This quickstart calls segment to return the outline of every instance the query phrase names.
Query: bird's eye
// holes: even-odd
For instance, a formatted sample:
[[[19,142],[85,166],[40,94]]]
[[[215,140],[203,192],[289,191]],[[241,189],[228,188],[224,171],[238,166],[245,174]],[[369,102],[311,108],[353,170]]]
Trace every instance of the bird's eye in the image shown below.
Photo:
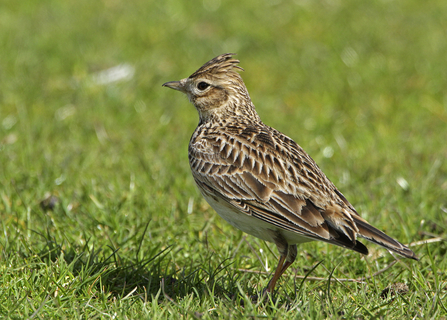
[[[202,91],[209,87],[210,85],[208,83],[204,82],[200,82],[199,84],[198,82],[197,88]]]

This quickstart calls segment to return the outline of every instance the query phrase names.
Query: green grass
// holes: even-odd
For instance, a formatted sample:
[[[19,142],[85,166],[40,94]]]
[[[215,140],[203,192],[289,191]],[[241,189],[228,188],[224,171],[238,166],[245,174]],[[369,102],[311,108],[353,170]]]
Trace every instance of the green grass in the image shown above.
[[[324,318],[402,318],[447,319],[447,196],[447,79],[445,66],[447,47],[447,6],[445,0],[422,1],[267,1],[77,1],[3,1],[0,8],[0,318],[158,319],[187,318],[317,319]],[[194,185],[187,159],[187,143],[198,121],[196,110],[180,94],[161,87],[161,83],[187,77],[206,61],[223,52],[237,52],[244,71],[243,76],[263,122],[282,131],[298,142],[314,159],[364,217],[390,235],[407,244],[429,239],[440,240],[412,246],[421,262],[404,260],[377,274],[395,260],[384,250],[371,244],[369,257],[321,243],[301,244],[297,261],[279,282],[275,298],[262,304],[250,299],[264,288],[276,263],[276,248],[229,227],[203,200]],[[94,83],[96,72],[126,63],[136,68],[132,79],[102,85]],[[382,299],[381,291],[396,283],[406,283],[409,292]],[[369,277],[363,283],[331,281],[337,279],[358,279]]]

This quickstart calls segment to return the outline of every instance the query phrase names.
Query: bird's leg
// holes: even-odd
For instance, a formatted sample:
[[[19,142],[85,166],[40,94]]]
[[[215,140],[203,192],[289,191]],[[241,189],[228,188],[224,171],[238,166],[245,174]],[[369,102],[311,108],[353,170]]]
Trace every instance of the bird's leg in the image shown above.
[[[273,293],[277,280],[279,279],[283,272],[282,271],[284,263],[285,260],[287,256],[285,255],[281,255],[276,269],[274,274],[267,287],[266,291],[270,293]]]
[[[282,267],[279,278],[295,260],[297,255],[297,249],[296,245],[289,245],[288,248],[287,257],[285,262]]]
[[[296,257],[297,253],[297,249],[296,245],[289,245],[285,239],[280,232],[272,232],[272,238],[277,247],[280,254],[280,258],[275,272],[266,289],[266,292],[273,293],[276,283],[281,276],[294,261]]]

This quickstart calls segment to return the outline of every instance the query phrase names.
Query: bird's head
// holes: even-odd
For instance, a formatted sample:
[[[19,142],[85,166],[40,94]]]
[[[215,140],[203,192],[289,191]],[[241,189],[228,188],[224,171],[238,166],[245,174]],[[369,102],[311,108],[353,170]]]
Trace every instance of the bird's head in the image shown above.
[[[163,86],[171,88],[185,93],[198,111],[202,123],[213,119],[225,117],[242,115],[247,113],[245,109],[249,108],[252,115],[254,108],[251,102],[248,92],[242,79],[237,70],[244,70],[237,65],[240,61],[233,58],[233,53],[226,53],[218,56],[206,63],[189,77],[181,80],[164,83]]]

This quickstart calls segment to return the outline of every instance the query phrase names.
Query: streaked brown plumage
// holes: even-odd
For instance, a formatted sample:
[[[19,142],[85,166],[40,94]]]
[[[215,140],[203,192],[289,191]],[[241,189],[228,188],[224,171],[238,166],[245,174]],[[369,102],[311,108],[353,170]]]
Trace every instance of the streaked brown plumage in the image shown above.
[[[354,208],[325,175],[310,156],[294,141],[280,132],[264,124],[256,112],[244,83],[237,70],[244,70],[236,65],[240,62],[233,58],[231,54],[222,54],[206,63],[188,78],[163,84],[165,86],[185,93],[199,112],[200,121],[189,143],[189,161],[194,179],[202,194],[208,202],[227,222],[243,231],[266,241],[274,242],[278,248],[281,257],[274,275],[267,288],[268,292],[273,292],[277,280],[296,258],[297,252],[296,244],[316,240],[320,240],[353,250],[368,255],[368,249],[360,242],[355,239],[357,235],[408,258],[417,259],[414,253],[408,248],[371,225],[358,215]]]

